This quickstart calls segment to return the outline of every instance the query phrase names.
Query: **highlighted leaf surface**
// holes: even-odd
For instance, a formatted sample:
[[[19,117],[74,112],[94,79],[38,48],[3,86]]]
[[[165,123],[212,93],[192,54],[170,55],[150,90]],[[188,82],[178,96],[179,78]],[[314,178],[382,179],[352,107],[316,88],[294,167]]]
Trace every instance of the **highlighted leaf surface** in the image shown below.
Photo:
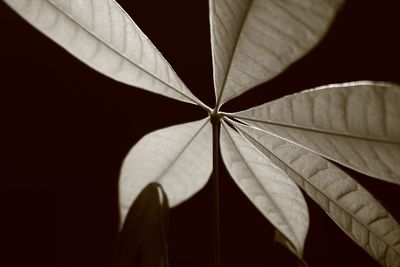
[[[201,103],[186,87],[163,57],[122,8],[113,0],[89,0],[85,1],[63,0],[5,0],[6,3],[31,24],[80,60],[96,70],[118,81],[182,101],[193,103]]]
[[[378,201],[353,179],[327,160],[314,153],[286,141],[264,132],[237,124],[235,125],[247,139],[274,163],[287,173],[315,202],[319,204],[337,225],[351,238],[369,254],[384,266],[391,267],[400,267],[400,226]]]
[[[287,238],[296,250],[297,255],[301,258],[309,224],[308,209],[303,196],[296,184],[279,168],[240,135],[223,122],[221,129],[221,151],[224,162],[229,172],[236,183],[249,199],[271,223],[278,230]]]
[[[125,158],[121,171],[119,186],[121,219],[123,221],[132,203],[143,188],[148,184],[155,181],[161,184],[168,198],[169,203],[171,207],[175,206],[189,198],[201,189],[206,183],[211,175],[212,167],[212,131],[209,119],[204,119],[199,121],[178,125],[156,131],[146,135],[134,146]]]
[[[364,82],[356,82],[334,85],[330,85],[288,96],[235,114],[247,123],[300,145],[329,159],[368,175],[390,182],[400,184],[400,87],[396,85],[380,83]]]
[[[291,0],[210,0],[210,17],[211,39],[214,74],[215,93],[217,97],[217,104],[222,104],[250,89],[273,78],[284,70],[292,63],[304,55],[317,44],[327,30],[343,0],[309,0],[305,1]]]

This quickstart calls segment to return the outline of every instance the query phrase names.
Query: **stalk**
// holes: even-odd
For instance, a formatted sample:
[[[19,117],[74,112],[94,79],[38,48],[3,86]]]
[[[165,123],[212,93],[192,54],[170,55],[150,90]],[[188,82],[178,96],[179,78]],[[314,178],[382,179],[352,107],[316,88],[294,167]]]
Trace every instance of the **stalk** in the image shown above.
[[[218,167],[219,155],[219,145],[220,123],[218,113],[215,109],[211,114],[211,120],[213,131],[213,174],[211,178],[212,182],[213,191],[212,189],[213,201],[213,220],[214,224],[213,233],[214,241],[213,239],[214,249],[214,267],[221,267],[220,252],[220,214],[219,191],[219,171]]]

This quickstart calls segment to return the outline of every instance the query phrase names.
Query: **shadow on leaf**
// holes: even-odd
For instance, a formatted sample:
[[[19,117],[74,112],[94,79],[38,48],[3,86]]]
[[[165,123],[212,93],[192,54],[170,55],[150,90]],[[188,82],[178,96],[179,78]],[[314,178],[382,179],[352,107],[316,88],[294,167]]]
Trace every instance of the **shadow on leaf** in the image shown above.
[[[161,186],[156,183],[152,183],[145,187],[131,207],[128,214],[120,234],[120,238],[117,250],[115,254],[113,267],[169,267],[168,254],[167,233],[169,217],[169,209],[168,200]]]

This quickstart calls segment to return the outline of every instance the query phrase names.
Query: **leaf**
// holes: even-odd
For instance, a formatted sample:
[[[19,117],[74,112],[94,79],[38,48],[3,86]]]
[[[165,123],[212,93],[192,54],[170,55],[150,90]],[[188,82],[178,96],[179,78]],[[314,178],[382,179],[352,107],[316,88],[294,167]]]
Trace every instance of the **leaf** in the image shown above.
[[[175,206],[189,198],[201,189],[206,183],[212,171],[212,137],[211,125],[208,118],[202,120],[178,125],[156,131],[146,135],[133,147],[124,160],[121,170],[119,186],[121,222],[123,222],[129,208],[141,190],[148,184],[155,181],[161,184],[166,193],[171,207]]]
[[[305,1],[289,0],[285,1],[269,0],[210,0],[210,16],[211,40],[214,74],[214,84],[217,101],[217,107],[225,102],[262,83],[271,79],[282,72],[292,63],[301,57],[317,44],[327,30],[336,12],[344,0],[311,0]]]
[[[107,76],[123,83],[186,102],[195,103],[205,107],[186,87],[163,57],[139,28],[120,6],[113,0],[78,1],[66,0],[4,0],[7,4],[26,20],[48,37],[64,48],[73,55],[89,66]]]
[[[161,186],[156,183],[150,183],[141,192],[129,210],[126,220],[119,237],[118,249],[115,255],[113,267],[131,267],[135,266],[152,267],[164,267],[168,266],[168,247],[167,238],[169,214],[168,200]]]
[[[318,204],[345,233],[374,258],[384,266],[391,267],[400,267],[400,226],[378,201],[353,179],[333,164],[318,155],[291,143],[267,133],[235,123],[235,125],[245,137],[275,164],[281,168],[294,181]]]
[[[297,254],[296,250],[287,238],[283,235],[279,231],[275,230],[275,234],[274,238],[275,242],[276,242],[282,246],[282,248],[286,248],[285,252],[289,252],[289,257],[291,257],[295,256],[294,261],[296,265],[296,266],[307,267],[308,267],[308,264],[300,257]]]
[[[267,132],[275,134],[285,139],[300,145],[314,152],[367,175],[400,185],[400,87],[392,84],[365,82],[354,82],[324,86],[311,90],[288,96],[235,114],[236,117]]]
[[[307,233],[309,222],[308,211],[306,203],[302,194],[296,184],[280,169],[271,162],[268,158],[263,155],[252,145],[248,142],[238,133],[228,127],[226,123],[223,123],[221,129],[221,151],[224,162],[230,174],[236,183],[249,199],[272,224],[277,229],[287,238],[296,250],[297,255],[301,258]]]

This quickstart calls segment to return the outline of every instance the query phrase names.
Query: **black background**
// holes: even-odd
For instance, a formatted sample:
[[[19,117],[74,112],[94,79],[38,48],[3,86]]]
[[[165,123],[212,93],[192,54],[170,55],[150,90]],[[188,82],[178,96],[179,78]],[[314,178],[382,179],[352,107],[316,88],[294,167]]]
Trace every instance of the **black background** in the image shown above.
[[[0,144],[0,222],[0,266],[109,266],[117,240],[118,213],[117,190],[119,167],[126,153],[143,135],[160,128],[204,118],[207,114],[199,108],[121,84],[101,75],[84,65],[30,26],[2,3],[0,7],[1,39]],[[347,3],[326,37],[317,48],[277,78],[241,96],[225,106],[223,111],[236,111],[305,89],[325,84],[358,80],[380,80],[400,83],[399,64],[400,60],[399,11],[396,1],[369,1],[358,0]],[[119,2],[159,49],[189,88],[208,105],[213,106],[212,74],[207,1],[127,1]],[[286,266],[288,258],[277,245],[272,244],[272,229],[231,180],[222,166],[220,171],[221,183],[222,257],[223,266]],[[170,237],[171,266],[212,266],[212,243],[211,188],[208,184],[203,190],[188,201],[171,211]],[[305,258],[311,266],[377,266],[374,261],[341,232],[315,204],[307,199],[310,207],[311,227],[306,243]],[[383,203],[400,219],[399,195],[400,187],[377,181],[352,172]]]

